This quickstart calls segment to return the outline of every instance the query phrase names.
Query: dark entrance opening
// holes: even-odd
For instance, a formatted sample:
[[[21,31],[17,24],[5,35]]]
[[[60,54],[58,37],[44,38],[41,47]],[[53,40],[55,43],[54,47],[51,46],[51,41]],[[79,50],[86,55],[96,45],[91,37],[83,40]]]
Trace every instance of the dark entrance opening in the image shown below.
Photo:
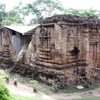
[[[73,50],[70,52],[72,56],[77,56],[79,54],[80,50],[75,46],[74,46]]]

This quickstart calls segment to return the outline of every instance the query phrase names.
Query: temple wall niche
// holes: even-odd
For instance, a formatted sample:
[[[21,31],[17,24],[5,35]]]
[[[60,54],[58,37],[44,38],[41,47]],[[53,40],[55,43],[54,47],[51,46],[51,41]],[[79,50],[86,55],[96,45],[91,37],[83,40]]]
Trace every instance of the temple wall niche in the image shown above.
[[[61,54],[62,56],[61,59],[62,57],[61,62],[65,64],[67,63],[67,27],[65,25],[65,28],[61,28],[62,31],[61,36]]]
[[[99,62],[99,58],[100,60],[99,56],[100,52],[100,44],[99,46],[100,40],[99,41],[100,37],[99,39],[99,33],[97,29],[93,27],[90,32],[89,38],[90,44],[90,50],[89,54],[91,59],[90,60],[90,65],[93,67],[98,67],[99,64],[100,66]]]
[[[86,61],[88,64],[89,60],[89,29],[85,27],[81,27],[80,34],[81,32],[80,37],[80,41],[79,42],[80,48],[80,52],[79,59],[83,61]]]
[[[43,62],[41,61],[48,62],[53,62],[51,60],[55,58],[53,57],[52,56],[53,51],[51,49],[55,50],[53,49],[55,49],[55,45],[54,41],[55,43],[54,39],[54,35],[50,35],[54,33],[54,28],[51,28],[53,27],[51,24],[51,27],[44,26],[42,24],[41,29],[39,29],[37,34],[36,34],[37,48],[37,57],[38,61]],[[52,40],[50,39],[53,38]]]
[[[61,38],[62,33],[61,28],[60,26],[56,24],[55,27],[55,32],[54,30],[55,35],[54,33],[55,41],[55,53],[53,54],[55,57],[55,62],[57,63],[61,63],[62,54],[60,53],[62,53],[61,48],[62,43],[61,45],[62,36]]]
[[[79,49],[78,46],[78,41],[77,40],[78,36],[77,31],[77,27],[71,26],[72,27],[69,26],[68,30],[67,28],[67,42],[66,40],[67,48],[67,53],[66,51],[67,57],[67,63],[72,63],[76,61],[77,60],[76,56],[72,53],[71,53],[74,49],[75,47]]]

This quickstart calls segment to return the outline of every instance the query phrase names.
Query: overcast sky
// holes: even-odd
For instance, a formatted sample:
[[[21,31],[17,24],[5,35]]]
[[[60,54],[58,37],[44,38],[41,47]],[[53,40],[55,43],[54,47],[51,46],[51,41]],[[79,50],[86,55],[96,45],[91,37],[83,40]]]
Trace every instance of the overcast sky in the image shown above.
[[[100,10],[100,0],[58,0],[61,1],[64,7],[68,8],[72,8],[83,9],[87,9],[92,8],[98,10]],[[16,5],[18,2],[19,1],[21,1],[19,0],[0,0],[0,3],[2,3],[6,4],[6,9],[8,10],[12,9],[12,7]],[[36,1],[34,0],[21,0],[23,3],[31,3],[32,1]]]

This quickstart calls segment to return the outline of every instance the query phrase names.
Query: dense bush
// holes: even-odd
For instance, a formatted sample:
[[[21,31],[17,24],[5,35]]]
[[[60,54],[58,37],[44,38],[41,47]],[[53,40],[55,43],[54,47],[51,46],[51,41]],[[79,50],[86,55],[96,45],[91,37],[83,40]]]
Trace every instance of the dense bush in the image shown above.
[[[9,90],[7,88],[4,84],[0,83],[0,100],[11,100],[10,97]]]

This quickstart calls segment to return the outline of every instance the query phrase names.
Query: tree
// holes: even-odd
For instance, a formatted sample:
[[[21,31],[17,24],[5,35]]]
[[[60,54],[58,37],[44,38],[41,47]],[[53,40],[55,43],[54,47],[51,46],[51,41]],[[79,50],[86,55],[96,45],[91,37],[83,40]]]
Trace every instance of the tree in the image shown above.
[[[23,20],[17,12],[13,9],[14,10],[10,10],[10,11],[6,13],[6,17],[3,19],[2,24],[4,25],[8,25],[14,23],[18,23],[23,24]]]
[[[19,13],[14,9],[10,10],[11,11],[6,12],[5,8],[6,8],[5,4],[0,4],[0,27],[3,27],[1,26],[6,25],[14,23],[19,23],[23,24],[23,18],[21,18]]]
[[[2,22],[6,15],[5,6],[6,8],[5,4],[0,4],[0,28],[2,26]]]
[[[99,18],[100,17],[100,13],[99,15],[100,11],[92,9],[84,10],[80,9],[76,9],[70,8],[71,9],[67,9],[66,8],[65,13],[70,14],[81,16],[86,16],[87,18],[87,16],[95,18]]]
[[[25,7],[22,8],[26,10],[25,11],[24,14],[27,15],[32,14],[33,16],[33,17],[30,23],[32,24],[35,23],[41,23],[41,21],[45,18],[53,15],[57,13],[58,12],[64,11],[64,10],[60,1],[56,0],[57,1],[49,0],[36,0],[36,1],[32,3],[28,3]]]

